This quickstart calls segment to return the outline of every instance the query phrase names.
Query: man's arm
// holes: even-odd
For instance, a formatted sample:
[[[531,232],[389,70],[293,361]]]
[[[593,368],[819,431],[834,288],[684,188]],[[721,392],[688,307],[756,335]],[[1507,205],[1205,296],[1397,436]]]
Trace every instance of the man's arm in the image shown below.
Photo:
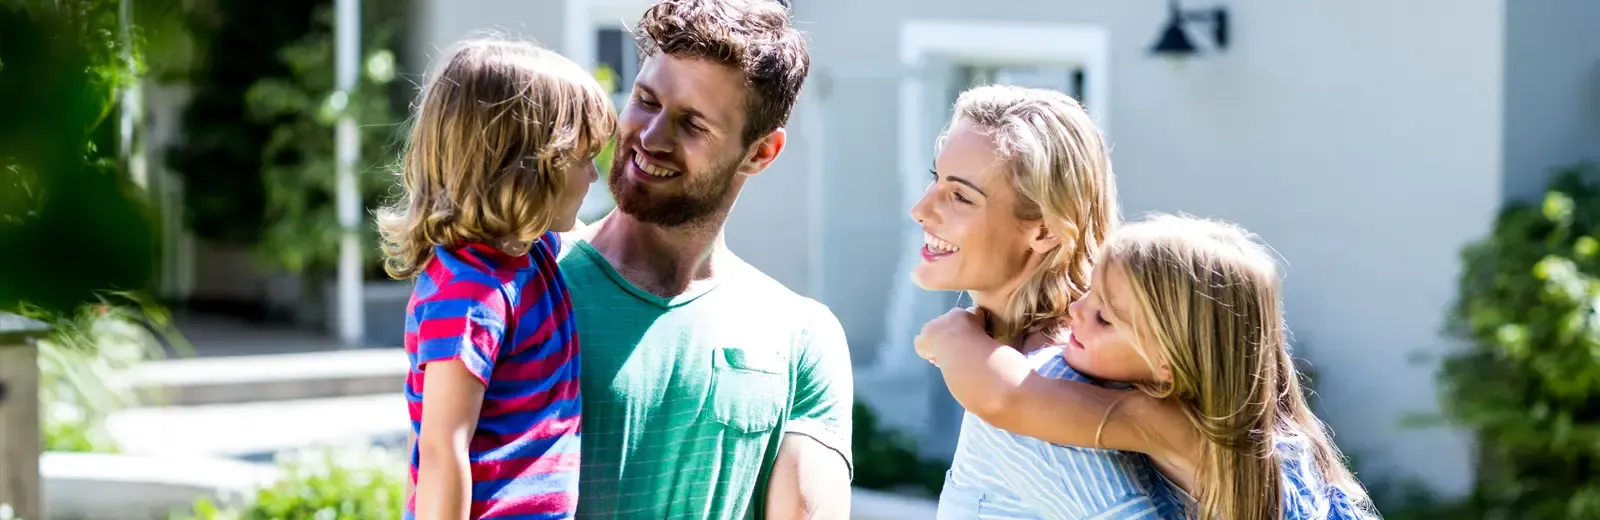
[[[836,317],[819,303],[811,322],[803,332],[797,349],[796,378],[794,403],[767,490],[766,517],[775,520],[802,519],[845,519],[849,517],[852,478],[851,425],[854,401],[852,369],[845,335]]]
[[[838,452],[808,435],[796,433],[785,433],[769,485],[766,518],[774,520],[803,519],[848,519],[851,496],[850,467]]]

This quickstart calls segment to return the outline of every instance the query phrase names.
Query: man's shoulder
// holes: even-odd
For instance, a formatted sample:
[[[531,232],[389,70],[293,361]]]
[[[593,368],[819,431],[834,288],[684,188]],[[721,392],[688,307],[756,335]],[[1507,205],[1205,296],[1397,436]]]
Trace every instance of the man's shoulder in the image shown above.
[[[731,254],[730,277],[720,285],[737,293],[732,300],[739,305],[750,305],[772,314],[773,318],[794,324],[802,328],[821,326],[838,326],[838,320],[829,307],[816,299],[800,294],[764,272]]]

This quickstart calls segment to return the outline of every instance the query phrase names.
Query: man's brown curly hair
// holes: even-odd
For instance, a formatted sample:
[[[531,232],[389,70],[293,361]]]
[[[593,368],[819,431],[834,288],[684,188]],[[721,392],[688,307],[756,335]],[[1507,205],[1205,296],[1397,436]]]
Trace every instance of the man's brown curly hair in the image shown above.
[[[698,58],[734,68],[742,72],[750,94],[746,103],[746,125],[742,133],[743,143],[747,146],[787,123],[809,70],[809,57],[806,43],[802,35],[791,23],[789,10],[784,4],[773,0],[662,0],[647,10],[633,33],[641,58],[648,58],[659,52],[679,58]]]

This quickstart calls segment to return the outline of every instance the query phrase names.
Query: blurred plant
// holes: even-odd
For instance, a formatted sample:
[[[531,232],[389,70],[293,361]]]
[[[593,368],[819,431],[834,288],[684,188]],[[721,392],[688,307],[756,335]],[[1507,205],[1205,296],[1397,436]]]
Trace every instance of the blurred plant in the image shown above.
[[[267,139],[274,124],[253,122],[246,117],[245,93],[259,78],[286,75],[289,68],[278,59],[280,48],[310,32],[314,8],[331,4],[329,0],[280,0],[269,2],[250,0],[205,0],[214,5],[186,19],[186,27],[194,36],[194,64],[181,79],[192,91],[183,115],[184,138],[169,153],[165,161],[182,180],[187,227],[200,239],[228,243],[253,243],[261,233],[264,211],[260,147]]]
[[[1464,249],[1459,298],[1450,313],[1450,330],[1468,344],[1445,358],[1439,374],[1444,419],[1475,431],[1479,445],[1478,480],[1470,502],[1478,517],[1492,519],[1555,519],[1600,517],[1600,169],[1588,163],[1557,171],[1541,204],[1513,203],[1502,211],[1490,236]]]
[[[332,9],[319,8],[311,33],[280,50],[279,59],[288,67],[289,75],[258,80],[245,94],[248,117],[253,121],[275,124],[262,149],[262,179],[265,190],[266,227],[257,249],[265,262],[292,272],[331,270],[337,263],[341,230],[336,213],[336,168],[335,127],[341,114],[352,114],[360,130],[361,154],[356,170],[364,207],[376,207],[395,180],[390,173],[398,160],[401,122],[389,94],[396,72],[396,57],[387,47],[395,32],[395,23],[384,23],[362,33],[369,35],[357,88],[350,94],[335,89],[334,44]],[[375,272],[380,261],[375,226],[362,225],[362,244],[375,244],[365,263]]]
[[[283,473],[272,485],[257,491],[245,505],[235,508],[222,507],[208,499],[197,500],[191,513],[173,515],[172,520],[385,520],[401,518],[405,499],[405,460],[399,453],[376,447],[353,449],[309,451],[284,458],[282,463]]]
[[[853,449],[855,470],[853,484],[866,489],[894,492],[911,492],[937,497],[941,491],[948,464],[921,457],[916,451],[914,441],[902,433],[881,425],[875,413],[864,402],[856,401],[853,412]]]
[[[114,452],[118,449],[105,427],[105,419],[110,413],[133,404],[137,398],[128,387],[120,383],[120,376],[144,361],[166,357],[168,345],[180,354],[189,351],[171,325],[170,318],[159,306],[128,293],[111,293],[102,297],[101,303],[86,305],[68,315],[56,315],[34,308],[23,308],[26,315],[53,323],[51,334],[39,342],[40,394],[44,412],[42,418],[46,451]]]
[[[15,310],[25,302],[53,312],[64,312],[95,299],[95,291],[108,289],[137,290],[147,287],[154,273],[156,246],[154,220],[141,193],[123,175],[115,154],[114,125],[105,124],[116,112],[118,90],[132,83],[143,67],[137,39],[126,41],[119,37],[118,0],[22,0],[0,4],[0,206],[0,273],[5,273],[6,283],[0,285],[0,310]]]

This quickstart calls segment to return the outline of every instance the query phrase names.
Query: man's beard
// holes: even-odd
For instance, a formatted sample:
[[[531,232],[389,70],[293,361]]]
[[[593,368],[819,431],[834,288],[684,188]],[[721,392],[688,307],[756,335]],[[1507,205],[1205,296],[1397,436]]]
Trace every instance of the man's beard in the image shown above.
[[[704,223],[728,209],[727,199],[731,194],[741,156],[735,154],[730,160],[720,161],[707,172],[701,173],[682,172],[676,181],[682,184],[682,190],[671,194],[650,194],[651,187],[639,181],[625,181],[632,156],[626,149],[621,149],[614,159],[608,179],[608,187],[620,211],[642,222],[663,227],[679,227]]]

